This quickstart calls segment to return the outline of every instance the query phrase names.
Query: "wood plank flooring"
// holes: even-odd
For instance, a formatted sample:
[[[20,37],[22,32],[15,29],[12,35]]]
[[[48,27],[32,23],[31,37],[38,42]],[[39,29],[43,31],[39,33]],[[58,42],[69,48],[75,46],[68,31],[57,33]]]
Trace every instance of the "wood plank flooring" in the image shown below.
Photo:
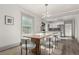
[[[63,43],[62,55],[79,55],[79,43],[75,40],[64,40]]]
[[[53,50],[53,52],[51,53],[51,55],[79,55],[79,43],[76,40],[62,40],[58,42],[58,45],[57,48]],[[20,55],[20,52],[21,50],[20,50],[20,46],[9,49],[4,51],[0,52],[0,55]],[[41,55],[49,55],[46,53],[47,51],[44,50],[44,51],[43,50],[41,51]],[[23,51],[23,56],[26,53]],[[27,54],[31,55],[30,53]],[[33,55],[33,54],[32,55]]]

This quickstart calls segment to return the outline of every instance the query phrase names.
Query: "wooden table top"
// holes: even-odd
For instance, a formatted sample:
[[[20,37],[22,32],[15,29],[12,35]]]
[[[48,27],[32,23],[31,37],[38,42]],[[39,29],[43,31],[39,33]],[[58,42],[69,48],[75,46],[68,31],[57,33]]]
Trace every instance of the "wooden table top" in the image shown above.
[[[23,35],[23,37],[30,38],[36,38],[40,39],[45,38],[52,35],[52,33],[39,33],[35,34],[31,34]]]

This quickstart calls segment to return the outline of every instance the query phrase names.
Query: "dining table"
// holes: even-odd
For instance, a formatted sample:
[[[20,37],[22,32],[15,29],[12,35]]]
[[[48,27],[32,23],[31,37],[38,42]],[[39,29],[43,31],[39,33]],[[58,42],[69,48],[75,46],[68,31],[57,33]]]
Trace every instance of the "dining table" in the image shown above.
[[[46,33],[40,33],[30,34],[22,35],[24,36],[22,37],[31,38],[32,42],[34,42],[36,45],[36,47],[31,50],[33,54],[34,53],[36,55],[40,55],[41,53],[40,40],[41,40],[48,37],[52,35],[52,33],[48,32]]]

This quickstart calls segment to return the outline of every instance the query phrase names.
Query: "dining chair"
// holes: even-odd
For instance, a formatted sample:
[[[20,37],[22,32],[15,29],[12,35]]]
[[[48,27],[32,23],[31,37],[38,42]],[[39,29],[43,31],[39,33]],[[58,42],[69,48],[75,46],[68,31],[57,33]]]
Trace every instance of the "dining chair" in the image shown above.
[[[44,38],[41,42],[41,44],[44,48],[44,50],[49,49],[49,56],[50,54],[50,49],[53,48],[52,36],[47,37],[49,38]]]
[[[60,37],[60,33],[59,32],[55,32],[54,34],[53,32],[53,42],[55,45],[55,49],[57,47],[58,43],[61,39]]]
[[[22,50],[23,49],[27,50],[26,51],[26,56],[27,54],[31,49],[35,48],[36,44],[32,42],[30,38],[22,38],[21,40],[21,56],[23,51]]]
[[[58,41],[60,40],[60,35],[59,37],[58,33],[54,33],[54,34],[48,37],[49,38],[45,38],[41,41],[41,45],[44,47],[45,51],[48,47],[49,49],[49,56],[50,54],[50,49],[52,49],[52,54],[58,45]]]

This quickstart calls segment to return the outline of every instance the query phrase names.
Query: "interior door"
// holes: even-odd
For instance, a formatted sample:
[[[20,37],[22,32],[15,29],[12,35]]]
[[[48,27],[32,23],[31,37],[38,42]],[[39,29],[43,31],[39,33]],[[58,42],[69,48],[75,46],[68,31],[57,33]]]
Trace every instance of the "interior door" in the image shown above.
[[[71,23],[69,24],[65,24],[65,36],[72,36],[72,24]]]

